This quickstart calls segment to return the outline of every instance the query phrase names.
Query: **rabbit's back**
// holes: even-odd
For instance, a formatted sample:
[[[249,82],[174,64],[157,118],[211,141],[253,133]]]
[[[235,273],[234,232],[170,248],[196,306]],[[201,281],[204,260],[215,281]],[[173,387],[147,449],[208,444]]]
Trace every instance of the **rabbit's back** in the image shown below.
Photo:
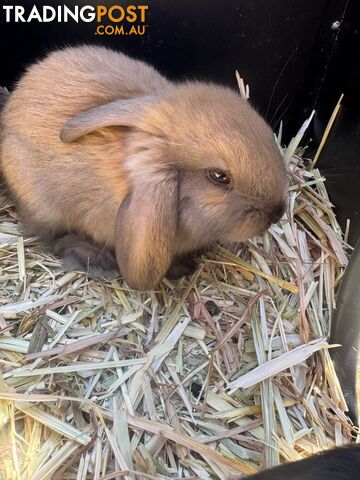
[[[71,116],[89,108],[109,102],[116,99],[135,97],[162,91],[169,85],[168,81],[150,66],[140,61],[128,57],[122,53],[100,47],[84,46],[55,51],[43,60],[30,66],[26,73],[18,83],[16,88],[11,95],[11,100],[5,114],[7,123],[18,127],[20,125],[43,127],[47,134],[49,129],[53,130],[57,138],[60,130],[65,121]],[[30,119],[33,125],[27,124]],[[39,133],[36,129],[34,136]],[[40,134],[38,140],[41,140]]]

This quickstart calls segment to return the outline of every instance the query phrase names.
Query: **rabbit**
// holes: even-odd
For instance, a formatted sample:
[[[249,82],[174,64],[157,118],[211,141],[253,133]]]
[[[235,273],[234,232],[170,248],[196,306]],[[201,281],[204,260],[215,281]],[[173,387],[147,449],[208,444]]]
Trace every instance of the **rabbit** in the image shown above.
[[[360,476],[360,445],[350,445],[345,447],[340,447],[325,451],[300,461],[289,463],[267,470],[265,470],[254,475],[245,478],[248,480],[354,480]]]
[[[198,81],[173,82],[167,79],[150,65],[107,48],[83,45],[55,51],[29,67],[6,101],[1,118],[0,163],[7,185],[15,200],[26,232],[39,237],[50,244],[58,255],[63,256],[64,268],[86,270],[91,274],[110,277],[119,271],[131,289],[146,290],[155,288],[164,277],[176,278],[194,271],[193,252],[205,249],[218,242],[241,242],[265,230],[280,219],[286,206],[288,179],[282,156],[270,128],[254,108],[236,92],[224,86]]]

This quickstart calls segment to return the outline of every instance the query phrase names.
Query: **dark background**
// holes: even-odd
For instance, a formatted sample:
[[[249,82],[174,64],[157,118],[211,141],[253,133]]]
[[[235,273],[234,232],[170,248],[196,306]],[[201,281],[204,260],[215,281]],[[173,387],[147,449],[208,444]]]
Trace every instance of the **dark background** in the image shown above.
[[[3,1],[1,6],[15,4],[31,8],[34,3],[39,7],[43,4],[56,6],[65,3],[70,7],[74,5],[110,5],[149,4],[148,29],[144,36],[96,36],[94,23],[4,23],[4,14],[0,23],[0,84],[11,87],[27,65],[54,48],[76,43],[95,43],[118,49],[151,63],[171,79],[193,78],[211,80],[237,88],[234,73],[237,68],[250,87],[251,100],[276,131],[283,119],[285,141],[289,141],[312,110],[316,109],[315,120],[309,129],[307,154],[310,158],[314,152],[333,109],[341,93],[345,94],[341,110],[319,161],[319,166],[328,180],[327,186],[343,227],[347,218],[351,218],[351,240],[353,244],[360,235],[359,209],[360,203],[360,8],[355,0],[160,0],[136,1],[112,0],[67,2],[26,0],[11,2]]]

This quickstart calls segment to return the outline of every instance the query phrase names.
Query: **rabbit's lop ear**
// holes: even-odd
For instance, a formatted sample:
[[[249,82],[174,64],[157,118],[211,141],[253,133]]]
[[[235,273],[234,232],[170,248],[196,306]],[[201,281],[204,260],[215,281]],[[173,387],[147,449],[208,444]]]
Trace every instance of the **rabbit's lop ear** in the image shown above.
[[[64,125],[61,131],[60,136],[61,140],[66,143],[72,142],[87,134],[104,127],[115,126],[126,126],[131,127],[136,126],[140,118],[142,110],[147,106],[153,105],[156,101],[156,95],[148,95],[124,100],[118,100],[99,106],[88,109],[69,119]]]
[[[178,173],[174,171],[162,173],[156,184],[145,182],[135,186],[133,190],[124,200],[118,210],[116,225],[116,256],[120,271],[129,286],[139,290],[148,290],[156,287],[169,269],[172,259],[178,219]]]

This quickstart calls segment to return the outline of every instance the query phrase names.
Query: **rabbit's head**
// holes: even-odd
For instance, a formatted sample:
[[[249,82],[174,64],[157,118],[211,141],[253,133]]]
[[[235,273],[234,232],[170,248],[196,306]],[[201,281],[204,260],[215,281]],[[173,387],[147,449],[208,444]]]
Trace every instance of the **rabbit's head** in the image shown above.
[[[153,288],[165,274],[174,255],[197,249],[219,241],[243,241],[265,230],[280,219],[284,211],[288,184],[285,167],[271,130],[251,106],[236,93],[226,88],[204,83],[188,83],[174,86],[160,95],[117,101],[84,112],[67,122],[62,132],[62,140],[69,142],[102,127],[119,126],[130,127],[126,143],[126,164],[132,189],[119,208],[116,231],[116,253],[120,269],[130,286],[141,289]]]

